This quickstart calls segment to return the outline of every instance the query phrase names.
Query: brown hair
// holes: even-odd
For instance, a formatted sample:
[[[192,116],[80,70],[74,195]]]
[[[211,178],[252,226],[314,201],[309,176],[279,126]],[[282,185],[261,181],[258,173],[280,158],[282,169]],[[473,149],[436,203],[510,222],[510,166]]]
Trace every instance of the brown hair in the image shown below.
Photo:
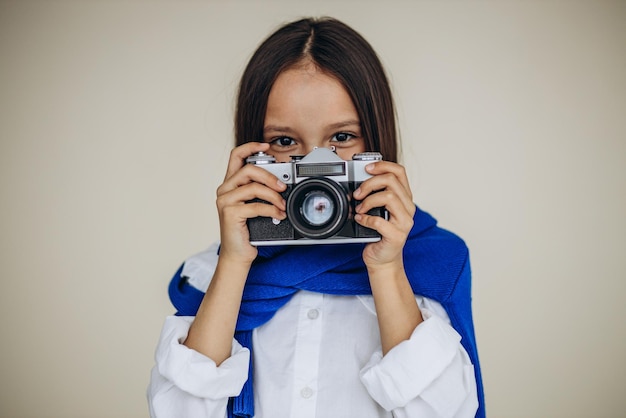
[[[357,32],[345,24],[335,19],[326,17],[318,19],[310,18],[295,21],[282,26],[261,43],[248,63],[240,82],[235,117],[235,130],[236,146],[247,142],[262,141],[267,102],[271,88],[280,73],[308,59],[323,71],[337,78],[348,92],[357,110],[367,151],[377,151],[382,153],[385,160],[397,162],[397,137],[394,104],[388,81],[381,62],[370,44]]]

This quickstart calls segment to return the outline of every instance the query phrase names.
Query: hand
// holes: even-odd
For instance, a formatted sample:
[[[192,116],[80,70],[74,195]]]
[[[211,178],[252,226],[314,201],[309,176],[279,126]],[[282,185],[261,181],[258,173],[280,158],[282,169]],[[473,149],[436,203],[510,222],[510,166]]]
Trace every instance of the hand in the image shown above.
[[[362,183],[354,193],[354,198],[363,201],[356,209],[355,220],[361,225],[375,230],[381,234],[382,238],[379,242],[368,244],[363,253],[363,260],[368,268],[387,267],[393,265],[397,268],[403,268],[402,261],[402,251],[409,233],[413,225],[413,219],[416,209],[404,167],[398,164],[386,161],[379,161],[366,166],[366,171],[373,176]],[[377,216],[366,215],[368,211],[377,207],[385,207],[389,213],[389,221]]]
[[[285,209],[285,202],[280,194],[287,187],[268,171],[250,164],[245,164],[245,159],[256,152],[269,150],[269,143],[250,142],[235,148],[231,152],[227,170],[224,181],[218,188],[216,201],[220,223],[221,246],[220,253],[220,258],[234,260],[238,262],[251,263],[257,256],[257,249],[249,243],[249,232],[246,223],[247,219],[260,216],[276,218],[282,220],[286,218]],[[257,197],[271,204],[259,202],[245,203]]]

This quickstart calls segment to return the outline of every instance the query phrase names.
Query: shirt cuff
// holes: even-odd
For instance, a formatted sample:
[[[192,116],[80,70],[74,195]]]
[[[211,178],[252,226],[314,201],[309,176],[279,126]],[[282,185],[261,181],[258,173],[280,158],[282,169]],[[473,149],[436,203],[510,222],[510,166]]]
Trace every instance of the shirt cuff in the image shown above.
[[[239,395],[248,377],[248,372],[250,353],[248,349],[241,346],[234,338],[230,357],[218,366],[212,359],[198,352],[183,345],[194,317],[171,316],[166,319],[155,355],[156,365],[160,374],[182,390],[194,396],[216,400]]]
[[[409,339],[402,342],[393,348],[383,357],[381,351],[375,352],[360,374],[361,380],[374,400],[388,411],[404,406],[421,394],[437,379],[452,362],[459,350],[461,337],[452,327],[426,309],[421,309],[424,321],[416,327]]]

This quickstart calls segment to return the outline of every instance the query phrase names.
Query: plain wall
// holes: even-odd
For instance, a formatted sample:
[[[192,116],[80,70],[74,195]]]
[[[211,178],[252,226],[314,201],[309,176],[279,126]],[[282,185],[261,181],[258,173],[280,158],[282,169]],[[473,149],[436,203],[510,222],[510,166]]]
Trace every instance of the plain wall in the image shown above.
[[[257,43],[279,24],[304,15],[333,15],[352,25],[372,43],[388,69],[396,96],[406,165],[417,204],[467,241],[472,254],[475,321],[489,417],[623,417],[626,381],[626,256],[626,2],[620,1],[233,1],[0,1],[0,377],[0,417],[147,417],[145,393],[163,318],[174,311],[167,298],[167,283],[184,258],[205,248],[219,236],[214,193],[222,178],[232,141],[233,98],[240,73]]]

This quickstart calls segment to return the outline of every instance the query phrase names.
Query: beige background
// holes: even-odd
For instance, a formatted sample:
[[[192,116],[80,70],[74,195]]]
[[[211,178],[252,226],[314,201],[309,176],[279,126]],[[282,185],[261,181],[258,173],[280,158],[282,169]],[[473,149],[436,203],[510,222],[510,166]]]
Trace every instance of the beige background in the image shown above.
[[[389,70],[397,100],[403,140],[403,160],[409,170],[416,201],[447,227],[465,238],[473,253],[475,320],[490,417],[619,417],[626,411],[626,302],[626,1],[371,1],[285,1],[162,1],[0,1],[0,336],[0,417],[146,417],[145,390],[162,321],[172,310],[166,292],[170,277],[185,257],[202,249],[218,236],[214,192],[222,177],[231,143],[233,95],[242,67],[260,40],[280,23],[299,16],[329,14],[345,20],[372,42]]]

